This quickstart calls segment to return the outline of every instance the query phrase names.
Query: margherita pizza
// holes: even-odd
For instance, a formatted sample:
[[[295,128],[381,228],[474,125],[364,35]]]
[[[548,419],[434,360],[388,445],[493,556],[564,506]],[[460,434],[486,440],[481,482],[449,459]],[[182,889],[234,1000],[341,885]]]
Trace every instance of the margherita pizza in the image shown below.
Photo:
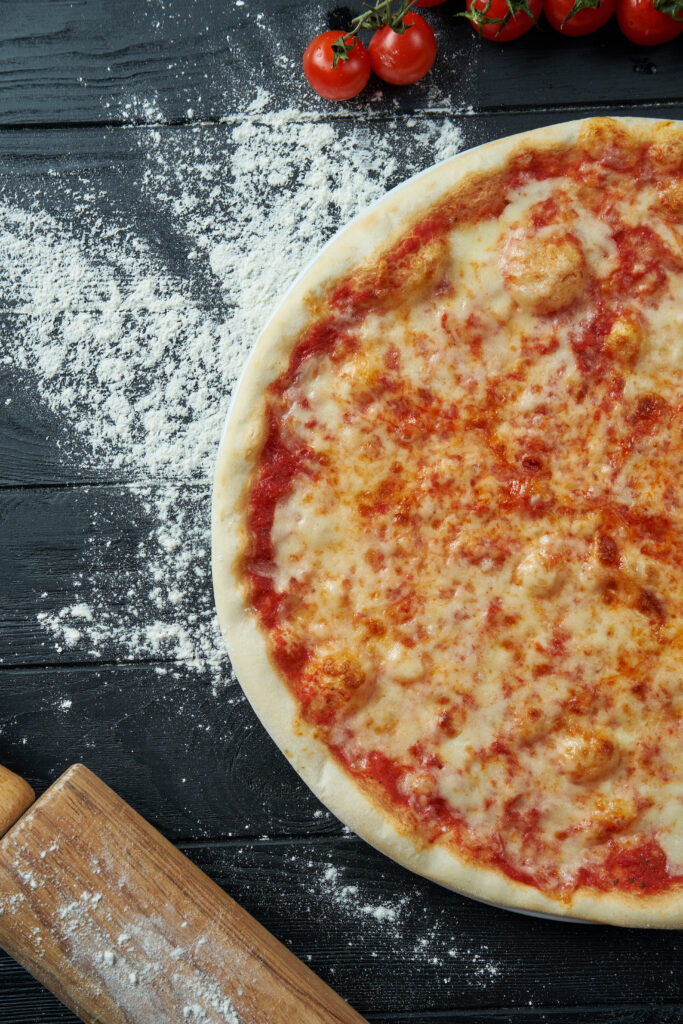
[[[683,126],[668,121],[595,119],[542,129],[464,153],[400,188],[334,242],[285,302],[257,344],[235,398],[220,452],[214,496],[214,578],[219,613],[237,676],[269,731],[321,799],[353,829],[405,866],[459,891],[506,906],[619,924],[676,928],[683,920]]]

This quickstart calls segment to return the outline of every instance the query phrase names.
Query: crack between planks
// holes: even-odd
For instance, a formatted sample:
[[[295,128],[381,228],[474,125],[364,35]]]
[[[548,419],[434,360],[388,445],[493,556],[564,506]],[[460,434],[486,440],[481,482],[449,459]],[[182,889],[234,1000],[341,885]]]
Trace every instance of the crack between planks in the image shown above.
[[[659,1003],[648,1002],[637,1003],[576,1004],[571,1006],[523,1006],[501,1007],[479,1007],[443,1010],[414,1010],[403,1012],[373,1012],[366,1009],[365,1014],[368,1021],[374,1024],[395,1024],[395,1022],[428,1022],[487,1020],[494,1022],[503,1018],[508,1018],[536,1016],[550,1021],[561,1016],[565,1018],[567,1014],[575,1015],[577,1022],[591,1019],[589,1014],[601,1013],[605,1014],[634,1013],[641,1011],[650,1012],[668,1010],[681,1011],[681,1003],[671,1001]]]
[[[225,661],[220,658],[211,659],[207,658],[198,660],[192,659],[160,659],[139,657],[134,660],[117,661],[107,660],[97,661],[43,662],[16,664],[0,663],[0,674],[13,672],[20,674],[26,674],[34,672],[45,672],[58,673],[64,671],[96,671],[116,669],[132,670],[142,665],[146,666],[175,668],[185,666],[192,668],[199,667],[203,669],[208,665],[219,666],[227,666],[228,657],[226,652]]]
[[[165,479],[161,480],[153,478],[147,480],[99,480],[95,479],[90,480],[43,482],[10,483],[0,482],[0,492],[51,490],[70,490],[82,488],[122,489],[131,490],[146,488],[173,488],[182,487],[199,491],[205,491],[211,488],[211,480],[198,480],[190,478]]]
[[[291,111],[290,123],[304,123],[312,121],[343,120],[386,121],[427,116],[474,118],[479,116],[537,114],[560,112],[606,110],[661,109],[683,105],[683,97],[633,99],[629,101],[620,100],[570,101],[563,103],[484,106],[476,109],[470,106],[460,108],[444,105],[401,111],[346,110],[312,111]],[[118,129],[145,129],[217,127],[249,122],[266,124],[275,119],[282,122],[284,111],[273,112],[247,113],[220,117],[192,118],[172,118],[161,121],[129,120],[96,120],[49,122],[24,122],[17,124],[0,124],[0,132],[55,131]]]
[[[367,843],[354,833],[334,830],[326,833],[306,835],[283,833],[272,836],[261,835],[257,836],[248,833],[242,834],[235,834],[219,839],[182,839],[174,838],[173,843],[181,852],[186,853],[198,850],[221,849],[231,850],[237,845],[248,845],[252,848],[264,847],[269,849],[276,846],[320,846],[331,841],[351,844],[356,843],[367,848]]]

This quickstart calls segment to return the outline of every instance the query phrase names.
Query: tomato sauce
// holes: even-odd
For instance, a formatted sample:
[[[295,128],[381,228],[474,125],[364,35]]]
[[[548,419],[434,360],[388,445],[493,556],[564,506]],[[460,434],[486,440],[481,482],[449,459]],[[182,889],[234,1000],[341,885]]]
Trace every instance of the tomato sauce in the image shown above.
[[[615,840],[610,841],[611,848],[604,862],[597,867],[580,868],[577,880],[579,885],[604,891],[613,890],[646,894],[650,895],[666,891],[673,886],[683,884],[683,875],[671,875],[668,870],[666,855],[657,840],[653,838],[634,846],[621,845]]]
[[[502,848],[488,851],[476,850],[479,859],[497,868],[514,881],[531,886],[540,890],[547,889],[550,880],[547,876],[543,876],[539,873],[521,868],[506,854]]]
[[[653,295],[663,288],[667,280],[666,267],[671,261],[670,255],[660,237],[651,229],[643,225],[635,227],[624,228],[617,232],[614,237],[619,253],[619,267],[615,279],[615,286],[619,293],[628,296],[636,295],[642,298]]]
[[[542,867],[532,869],[506,849],[506,828],[523,847],[539,853],[539,812],[508,807],[497,838],[485,846],[466,834],[463,821],[440,795],[413,793],[409,783],[415,765],[403,765],[375,749],[354,760],[344,746],[332,743],[326,735],[335,723],[334,711],[310,713],[316,682],[302,677],[312,652],[303,644],[290,644],[280,628],[285,616],[286,596],[276,593],[273,584],[274,553],[271,536],[276,507],[290,492],[299,473],[316,473],[316,453],[285,438],[276,411],[285,391],[295,384],[308,360],[341,357],[357,344],[352,331],[365,317],[400,292],[406,271],[428,243],[450,231],[457,222],[474,222],[501,214],[506,194],[530,182],[562,175],[580,180],[584,158],[561,159],[556,152],[523,154],[513,160],[495,189],[474,199],[467,209],[459,199],[444,202],[413,227],[412,231],[369,274],[346,277],[328,295],[328,312],[302,334],[293,349],[286,371],[270,385],[266,436],[248,498],[249,551],[242,567],[249,582],[251,601],[264,626],[271,632],[273,659],[300,700],[304,717],[319,727],[336,759],[384,803],[401,809],[434,839],[441,836],[480,861],[496,867],[514,881],[559,893],[566,885],[555,871]],[[432,433],[479,430],[488,435],[495,425],[495,410],[504,399],[493,387],[483,405],[466,418],[455,405],[443,406],[425,389],[409,395],[400,392],[392,375],[400,371],[400,354],[396,348],[385,357],[387,374],[373,385],[395,396],[384,402],[382,415],[391,417],[390,431],[397,443],[408,448]],[[654,837],[632,846],[612,837],[604,863],[579,869],[575,887],[656,894],[683,882],[683,875],[670,876],[664,851]],[[614,307],[596,297],[594,314],[571,344],[578,368],[586,379],[586,392],[606,379],[612,390],[601,406],[604,413],[623,398],[624,379],[616,377],[605,343],[617,315]],[[612,285],[623,295],[635,290],[650,294],[663,286],[661,239],[643,226],[615,235],[621,263]],[[521,469],[500,458],[500,477],[508,492],[499,499],[499,509],[525,509],[529,516],[543,515],[551,505],[542,488],[551,471],[546,468],[548,453],[541,447],[522,456]],[[649,538],[655,548],[669,549],[675,538],[668,518],[619,507],[604,507],[604,535],[599,541],[599,557],[604,566],[617,565],[618,553],[615,541],[607,533],[612,526],[625,525],[633,537]],[[655,430],[669,410],[656,395],[635,407],[625,449]],[[379,490],[359,507],[368,518],[386,513],[394,496]],[[550,673],[553,658],[561,660],[567,638],[557,629],[546,661],[538,665],[537,677]],[[548,200],[534,213],[537,230],[555,217],[555,200]],[[514,768],[514,757],[502,740],[495,740],[489,753]],[[655,596],[643,591],[643,611],[656,618],[664,614]],[[396,596],[396,621],[409,621],[413,611],[407,598]],[[486,622],[489,629],[497,627],[502,610],[492,601]],[[440,767],[413,750],[424,771]],[[409,518],[408,501],[396,513]],[[551,343],[540,354],[554,351]]]
[[[388,757],[380,751],[373,750],[364,755],[360,763],[353,760],[343,746],[329,745],[337,758],[353,776],[372,788],[382,802],[389,802],[392,807],[400,806],[410,815],[422,831],[426,825],[432,840],[447,833],[452,838],[459,837],[463,821],[453,813],[444,799],[434,795],[424,796],[411,793],[408,777],[412,769]]]
[[[616,311],[608,310],[601,304],[588,322],[579,336],[572,339],[571,343],[579,369],[585,374],[596,380],[604,377],[611,366],[611,361],[605,351],[605,341],[616,318]]]
[[[247,516],[250,546],[243,568],[250,584],[251,600],[266,627],[271,630],[278,621],[283,599],[275,593],[272,582],[272,571],[274,556],[271,535],[276,506],[289,493],[296,475],[311,466],[314,459],[314,453],[304,447],[294,450],[287,445],[281,435],[280,426],[273,409],[268,409],[266,439],[262,451],[256,477],[250,489]]]

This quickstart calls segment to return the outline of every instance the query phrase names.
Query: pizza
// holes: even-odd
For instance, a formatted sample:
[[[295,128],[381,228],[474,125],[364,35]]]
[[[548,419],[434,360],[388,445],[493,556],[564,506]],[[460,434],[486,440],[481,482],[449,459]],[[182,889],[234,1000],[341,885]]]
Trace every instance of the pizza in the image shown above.
[[[214,488],[213,563],[218,612],[238,679],[268,730],[313,790],[352,829],[405,866],[452,889],[511,908],[623,925],[679,927],[683,913],[683,124],[650,120],[598,118],[540,129],[464,153],[402,186],[335,240],[285,300],[255,348],[236,393],[221,446]]]

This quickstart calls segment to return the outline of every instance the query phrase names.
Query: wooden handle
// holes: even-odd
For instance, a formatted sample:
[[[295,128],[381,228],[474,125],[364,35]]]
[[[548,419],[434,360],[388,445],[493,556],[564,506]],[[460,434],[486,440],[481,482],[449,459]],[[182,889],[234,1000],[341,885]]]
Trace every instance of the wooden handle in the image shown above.
[[[17,775],[0,765],[0,838],[14,825],[35,800],[34,792],[27,782]]]
[[[88,1024],[263,1024],[368,1024],[355,1011],[91,772],[79,765],[70,768],[0,841],[0,944]]]

